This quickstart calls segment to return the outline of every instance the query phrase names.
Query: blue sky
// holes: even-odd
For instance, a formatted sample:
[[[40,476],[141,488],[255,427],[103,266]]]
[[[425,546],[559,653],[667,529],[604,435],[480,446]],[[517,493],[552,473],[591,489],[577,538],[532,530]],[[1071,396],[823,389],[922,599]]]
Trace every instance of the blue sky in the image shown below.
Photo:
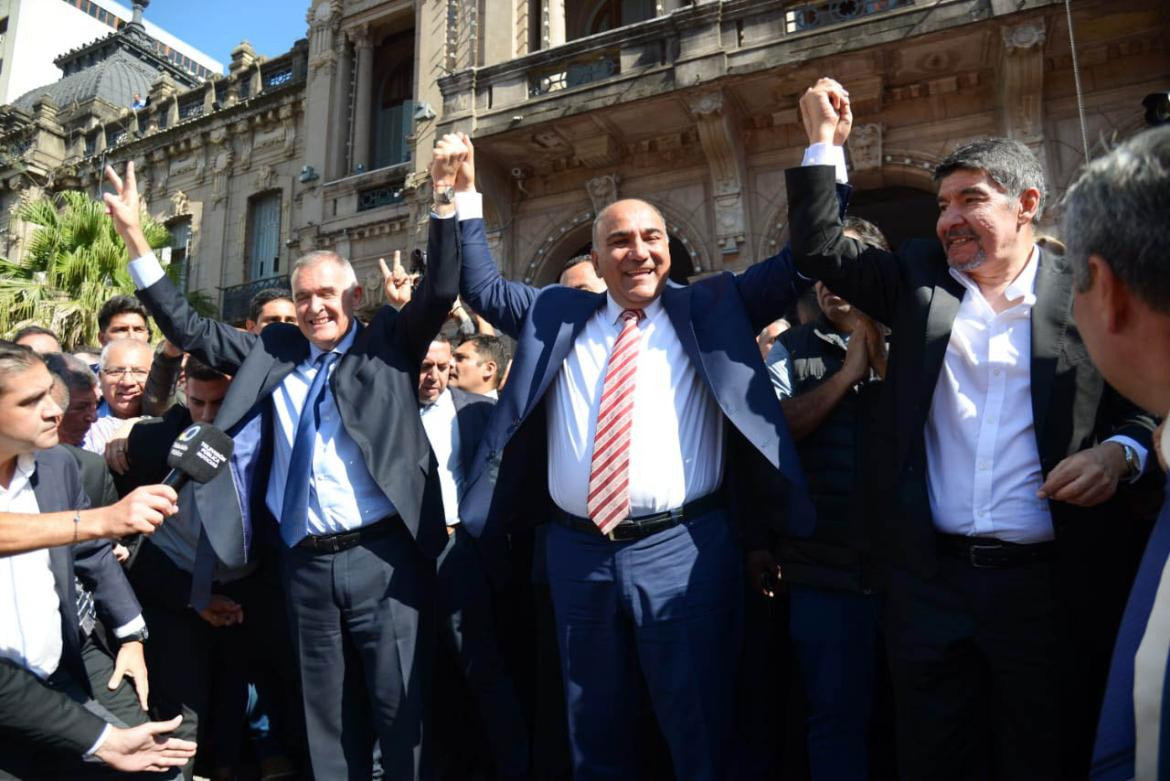
[[[297,38],[305,37],[307,29],[305,18],[310,0],[152,0],[144,13],[147,19],[227,66],[231,51],[241,40],[248,40],[259,54],[274,57],[286,52]],[[118,0],[128,7],[131,0]]]

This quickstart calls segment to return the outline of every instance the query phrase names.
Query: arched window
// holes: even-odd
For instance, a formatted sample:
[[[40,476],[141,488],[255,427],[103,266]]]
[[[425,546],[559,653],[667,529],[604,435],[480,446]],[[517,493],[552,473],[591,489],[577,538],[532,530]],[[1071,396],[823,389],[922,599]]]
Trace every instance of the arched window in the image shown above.
[[[571,40],[603,32],[627,25],[653,18],[656,12],[655,0],[576,0],[567,0],[566,14],[567,28],[567,38]]]

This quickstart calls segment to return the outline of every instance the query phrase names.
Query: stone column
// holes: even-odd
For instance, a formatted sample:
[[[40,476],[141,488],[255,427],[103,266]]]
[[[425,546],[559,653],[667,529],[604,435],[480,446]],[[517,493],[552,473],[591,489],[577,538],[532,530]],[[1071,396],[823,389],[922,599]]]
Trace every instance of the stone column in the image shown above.
[[[351,31],[350,35],[356,51],[357,65],[356,83],[354,91],[353,134],[353,145],[351,157],[352,168],[351,173],[357,170],[359,166],[368,171],[370,164],[371,118],[373,67],[373,44],[369,29],[364,25]]]
[[[350,96],[353,77],[353,51],[349,42],[344,36],[339,36],[338,64],[334,74],[333,95],[333,108],[331,112],[331,126],[329,136],[331,141],[329,168],[327,175],[329,179],[337,179],[348,175],[353,171],[347,164],[349,157],[349,142],[352,136]]]
[[[541,0],[541,48],[546,49],[564,44],[566,40],[565,0]]]

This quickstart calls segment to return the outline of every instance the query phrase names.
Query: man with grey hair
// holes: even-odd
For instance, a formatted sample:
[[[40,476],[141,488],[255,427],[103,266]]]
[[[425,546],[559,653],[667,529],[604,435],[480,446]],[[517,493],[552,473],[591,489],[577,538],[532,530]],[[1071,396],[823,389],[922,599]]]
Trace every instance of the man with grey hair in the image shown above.
[[[418,366],[455,300],[459,275],[453,219],[431,218],[429,269],[418,293],[400,310],[384,306],[366,327],[354,318],[364,294],[348,261],[331,251],[312,252],[297,261],[290,274],[297,326],[277,322],[255,335],[200,316],[166,277],[142,231],[132,162],[124,180],[107,168],[114,191],[103,198],[130,253],[130,273],[143,300],[169,341],[234,380],[214,421],[236,442],[230,466],[208,483],[190,488],[193,510],[203,523],[192,573],[192,608],[207,608],[213,572],[273,556],[278,560],[303,687],[303,701],[313,776],[322,779],[370,778],[374,740],[378,740],[385,777],[406,780],[427,773],[422,760],[423,673],[433,640],[432,594],[435,559],[447,540],[436,462],[417,413]],[[436,194],[455,180],[454,165],[442,148],[436,148],[431,171]],[[410,284],[399,270],[385,275],[385,294],[392,304]],[[452,205],[436,200],[438,214],[453,215]]]
[[[896,254],[846,238],[833,199],[834,181],[846,176],[840,139],[853,122],[848,92],[832,79],[821,79],[799,101],[813,163],[786,172],[794,259],[801,272],[818,280],[896,333],[885,383],[884,414],[876,414],[867,483],[879,548],[887,566],[886,635],[898,714],[899,774],[908,779],[979,777],[1046,779],[1085,777],[1088,767],[1090,738],[1127,574],[1127,535],[1116,528],[1118,486],[1136,479],[1144,470],[1153,421],[1121,401],[1092,365],[1071,318],[1072,274],[1061,258],[1036,248],[1034,230],[1047,192],[1040,164],[1025,145],[1003,138],[982,139],[955,149],[935,170],[938,193],[937,241],[907,242]]]
[[[1166,274],[1166,250],[1170,242],[1170,127],[1148,130],[1088,165],[1065,197],[1062,232],[1075,281],[1074,316],[1088,352],[1104,376],[1119,392],[1152,414],[1165,415],[1170,408],[1170,274]],[[1170,761],[1170,750],[1160,745],[1170,724],[1166,680],[1170,642],[1170,578],[1165,574],[1170,556],[1170,503],[1165,503],[1151,533],[1117,638],[1094,751],[1092,779],[1164,778]],[[1170,450],[1167,436],[1155,443],[1165,459]]]
[[[83,445],[86,450],[104,455],[108,443],[120,439],[119,432],[143,414],[142,405],[145,386],[154,358],[153,348],[145,341],[127,338],[113,340],[106,343],[101,352],[98,378],[104,402],[97,409],[97,417],[87,433]]]

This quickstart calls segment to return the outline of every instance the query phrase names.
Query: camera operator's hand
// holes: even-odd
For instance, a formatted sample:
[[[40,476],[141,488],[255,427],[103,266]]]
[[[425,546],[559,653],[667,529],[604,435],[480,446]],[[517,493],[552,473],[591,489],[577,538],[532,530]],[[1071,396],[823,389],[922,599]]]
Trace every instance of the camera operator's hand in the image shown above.
[[[384,258],[379,258],[379,264],[384,282],[384,291],[387,302],[397,310],[401,310],[411,300],[413,283],[419,274],[407,274],[401,263],[401,250],[395,250],[393,260],[393,268],[387,267]]]

